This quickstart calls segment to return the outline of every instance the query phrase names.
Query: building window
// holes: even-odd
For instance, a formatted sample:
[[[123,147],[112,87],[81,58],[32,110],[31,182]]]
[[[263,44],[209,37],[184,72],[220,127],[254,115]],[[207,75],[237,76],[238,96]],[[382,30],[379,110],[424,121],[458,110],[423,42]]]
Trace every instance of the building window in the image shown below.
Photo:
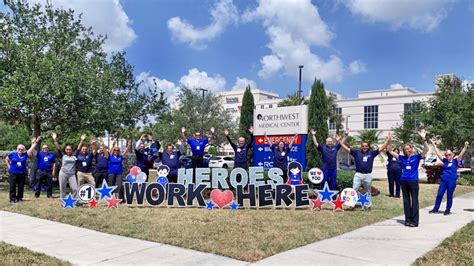
[[[263,109],[264,109],[264,105],[260,105],[260,108]]]
[[[418,118],[418,114],[420,113],[420,109],[421,109],[420,103],[414,102],[412,103],[405,103],[404,106],[404,113],[406,122],[413,124],[417,127],[421,126],[421,122]]]
[[[234,97],[230,98],[226,98],[226,103],[229,104],[237,103],[239,102],[239,98],[237,97]]]
[[[337,106],[334,110],[334,112],[338,115],[342,115],[342,108],[338,107]],[[336,130],[336,123],[334,122],[330,122],[329,125],[329,130]]]
[[[364,106],[364,129],[377,129],[378,127],[378,105],[374,105],[370,106]]]
[[[273,105],[271,104],[270,103],[268,108],[273,108]]]

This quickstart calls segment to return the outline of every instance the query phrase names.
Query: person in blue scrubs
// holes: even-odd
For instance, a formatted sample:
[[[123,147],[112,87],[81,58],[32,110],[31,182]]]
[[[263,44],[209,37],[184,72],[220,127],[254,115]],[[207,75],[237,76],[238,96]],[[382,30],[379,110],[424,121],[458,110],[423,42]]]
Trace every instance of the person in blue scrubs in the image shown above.
[[[210,132],[211,130],[211,134],[208,135],[208,138],[203,138],[201,132],[195,132],[194,137],[195,138],[188,139],[185,134],[186,130],[185,127],[182,127],[181,132],[181,134],[185,143],[186,143],[190,146],[192,153],[192,165],[193,169],[199,168],[203,167],[203,158],[206,145],[212,143],[212,139],[214,132],[214,127],[211,127]]]
[[[399,159],[402,163],[402,173],[400,180],[403,197],[404,210],[405,216],[405,226],[412,227],[418,227],[419,221],[419,204],[418,200],[419,184],[419,177],[418,170],[420,161],[425,157],[429,149],[426,139],[426,132],[423,128],[419,133],[419,134],[423,142],[423,151],[419,154],[415,154],[413,145],[409,143],[403,145],[403,155],[399,155],[391,150],[387,150],[393,157]]]
[[[9,170],[9,194],[10,206],[17,202],[22,202],[23,198],[24,188],[27,171],[27,163],[28,155],[25,146],[19,143],[15,152],[10,153],[5,159],[6,166]],[[32,139],[32,148],[29,149],[34,149],[36,139]]]
[[[400,198],[400,179],[402,172],[402,164],[400,160],[394,157],[388,152],[387,153],[387,172],[389,187],[389,197],[393,197]],[[387,149],[390,150],[390,149],[394,152],[398,154],[400,153],[400,149],[396,148],[391,149],[390,145]]]
[[[298,136],[296,132],[294,136],[290,141],[288,145],[284,144],[286,143],[281,139],[279,140],[277,144],[273,144],[272,140],[267,136],[266,132],[264,132],[265,139],[267,144],[269,145],[273,155],[273,167],[275,168],[279,168],[283,171],[283,175],[284,183],[286,183],[288,178],[287,172],[288,170],[288,157],[294,142],[295,142]]]
[[[453,201],[453,194],[455,190],[458,176],[457,175],[458,161],[462,159],[470,143],[466,141],[462,150],[458,156],[455,156],[452,150],[448,149],[445,153],[444,158],[441,153],[438,149],[436,144],[433,140],[432,142],[436,155],[443,163],[443,170],[438,191],[434,207],[429,213],[438,213],[440,208],[441,202],[446,191],[447,191],[447,201],[446,208],[443,215],[447,215],[451,214],[451,209]]]
[[[35,147],[41,142],[42,138],[41,136],[36,138],[34,145],[28,150],[28,154],[31,158],[32,156],[37,158],[37,169],[36,180],[34,189],[36,198],[40,197],[41,189],[42,191],[43,181],[46,185],[46,189],[47,197],[50,198],[52,197],[52,179],[56,172],[56,154],[49,152],[49,148],[48,145],[42,145],[42,148],[40,152],[37,152]]]
[[[114,140],[111,148],[109,157],[108,176],[108,182],[107,182],[109,186],[117,186],[117,188],[114,192],[121,200],[123,197],[122,185],[123,183],[123,160],[126,156],[131,147],[131,141],[129,141],[125,149],[121,153],[119,147],[115,147],[116,141]]]
[[[251,134],[247,142],[246,142],[244,137],[240,136],[238,139],[238,144],[236,144],[230,139],[229,135],[230,133],[228,129],[224,129],[224,134],[232,148],[233,148],[235,156],[234,157],[234,168],[239,168],[248,169],[249,166],[248,161],[248,151],[250,150],[252,142],[253,142],[253,127],[250,127],[247,131]]]
[[[313,142],[317,148],[320,152],[322,157],[322,162],[323,180],[322,184],[328,183],[330,190],[337,190],[337,156],[338,152],[341,147],[339,143],[333,146],[333,138],[328,137],[325,144],[319,144],[315,136],[316,132],[314,129],[311,129],[310,132],[312,134]]]

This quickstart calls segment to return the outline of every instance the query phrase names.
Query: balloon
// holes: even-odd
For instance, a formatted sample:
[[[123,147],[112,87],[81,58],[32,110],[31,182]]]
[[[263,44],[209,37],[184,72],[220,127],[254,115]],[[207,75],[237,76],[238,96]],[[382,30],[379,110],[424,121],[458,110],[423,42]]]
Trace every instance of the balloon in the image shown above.
[[[146,182],[147,176],[144,172],[141,172],[137,174],[136,179],[138,183],[142,183]]]
[[[313,168],[308,171],[308,178],[310,182],[314,184],[318,184],[322,183],[324,176],[324,175],[321,169],[317,168]]]
[[[137,166],[135,166],[130,169],[130,174],[137,176],[140,172],[141,174],[141,169]]]
[[[136,176],[129,174],[126,176],[126,182],[132,183],[136,182]]]
[[[359,198],[358,199],[358,194],[354,189],[350,188],[345,188],[341,193],[341,200],[344,201],[344,204],[350,207],[354,207],[356,204]]]

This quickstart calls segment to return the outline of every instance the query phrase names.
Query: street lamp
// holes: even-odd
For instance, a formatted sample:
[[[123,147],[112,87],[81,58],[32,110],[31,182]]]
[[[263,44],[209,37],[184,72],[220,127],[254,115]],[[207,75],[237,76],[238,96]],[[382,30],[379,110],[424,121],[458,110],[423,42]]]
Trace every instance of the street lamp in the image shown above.
[[[202,93],[202,99],[204,102],[204,97],[206,92],[208,92],[208,90],[203,88],[199,88],[199,89]],[[204,113],[203,115],[205,106],[206,105],[202,104],[200,105],[203,106],[203,113],[201,115],[201,131],[203,127],[203,119]]]
[[[302,72],[302,68],[304,67],[303,65],[299,65],[299,87],[297,93],[297,97],[300,98],[302,97],[301,82]]]

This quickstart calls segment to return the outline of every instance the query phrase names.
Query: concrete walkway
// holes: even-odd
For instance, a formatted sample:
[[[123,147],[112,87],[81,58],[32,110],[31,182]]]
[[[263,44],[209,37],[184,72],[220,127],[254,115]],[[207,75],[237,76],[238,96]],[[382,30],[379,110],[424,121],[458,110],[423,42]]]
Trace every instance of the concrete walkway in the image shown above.
[[[420,209],[420,226],[416,228],[409,228],[402,225],[404,217],[400,216],[347,233],[275,255],[257,262],[256,264],[268,265],[361,264],[401,264],[408,265],[438,245],[446,238],[468,223],[474,220],[474,193],[470,193],[460,197],[455,198],[451,216],[446,216],[439,214],[427,214],[431,208]],[[245,265],[249,263],[221,256],[172,246],[158,243],[102,233],[87,229],[4,211],[0,211],[0,241],[23,247],[68,261],[75,264],[117,264],[202,265]]]

